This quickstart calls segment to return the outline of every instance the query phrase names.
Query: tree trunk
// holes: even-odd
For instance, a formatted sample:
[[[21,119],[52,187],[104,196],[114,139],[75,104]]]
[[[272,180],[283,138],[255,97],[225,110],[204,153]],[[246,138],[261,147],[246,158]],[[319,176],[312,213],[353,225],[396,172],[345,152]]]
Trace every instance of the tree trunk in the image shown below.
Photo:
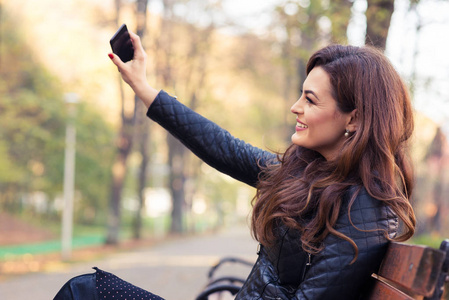
[[[434,183],[432,181],[433,187],[433,201],[436,208],[436,211],[434,215],[430,217],[429,224],[428,232],[440,232],[441,226],[441,219],[442,217],[441,212],[443,205],[443,187],[444,173],[445,159],[444,148],[447,143],[446,138],[440,126],[436,132],[435,136],[432,142],[429,147],[427,154],[426,153],[427,162],[434,161],[435,169],[431,168],[434,174],[436,174]]]
[[[136,106],[137,122],[135,139],[137,144],[139,145],[139,151],[142,159],[139,170],[137,190],[138,200],[138,207],[133,222],[133,236],[136,240],[141,238],[142,224],[142,216],[145,205],[144,190],[146,185],[148,164],[149,160],[148,157],[149,127],[145,115],[145,107],[135,95]],[[145,32],[147,16],[147,8],[148,0],[138,0],[136,13],[137,25],[136,32],[140,37],[143,40]]]
[[[170,171],[169,178],[169,188],[172,201],[171,221],[170,230],[171,233],[183,233],[183,214],[185,199],[184,186],[185,178],[184,173],[183,160],[185,149],[183,145],[167,132],[168,158],[168,162]],[[163,86],[173,86],[174,84],[172,75],[171,56],[173,51],[172,46],[174,40],[173,17],[173,10],[174,0],[163,0],[163,7],[164,7],[162,23],[162,30],[163,34],[157,42],[159,49],[165,49],[162,53],[165,56],[158,61],[162,64],[158,68],[162,78]]]
[[[106,244],[118,244],[119,238],[119,232],[121,224],[121,198],[123,187],[125,181],[127,169],[127,159],[131,149],[132,144],[133,118],[126,118],[123,113],[122,118],[122,125],[120,130],[116,160],[113,165],[111,190],[109,210],[108,221]]]
[[[144,114],[145,106],[141,103],[139,103],[137,111],[137,120],[139,120],[136,129],[137,131],[135,136],[136,140],[136,143],[139,147],[139,151],[141,156],[141,160],[139,170],[137,187],[138,205],[134,218],[133,223],[133,239],[140,239],[142,235],[141,233],[142,229],[142,219],[143,211],[145,207],[145,199],[144,190],[146,186],[149,160],[148,149],[149,140],[150,136],[149,131],[149,126],[145,117],[145,112]]]
[[[136,113],[135,108],[133,113],[129,117],[125,111],[125,97],[123,87],[123,83],[119,75],[118,75],[121,103],[121,123],[117,145],[117,154],[113,165],[109,207],[107,226],[107,235],[105,243],[108,244],[118,244],[119,240],[119,233],[121,225],[121,199],[123,187],[125,181],[127,169],[127,159],[131,150],[133,133],[133,126]],[[119,25],[119,18],[121,7],[121,0],[115,0],[116,16],[116,29]]]
[[[185,87],[182,91],[178,90],[179,95],[183,96],[184,101],[190,100],[189,107],[195,110],[197,95],[202,89],[206,74],[207,56],[204,49],[210,49],[211,44],[210,39],[215,28],[212,22],[209,27],[201,30],[185,21],[186,26],[192,26],[188,37],[190,40],[183,51],[189,49],[188,59],[180,64],[187,66],[187,70],[182,75],[175,72],[173,66],[176,38],[176,28],[180,21],[180,17],[175,15],[173,10],[175,1],[171,0],[163,0],[163,17],[161,27],[161,35],[156,42],[157,55],[158,59],[156,63],[157,72],[160,76],[163,86],[168,87],[174,87],[176,82],[178,86]],[[169,187],[172,200],[171,224],[170,229],[170,233],[182,233],[186,231],[184,217],[187,208],[186,201],[186,192],[185,183],[187,179],[186,158],[189,153],[185,147],[171,135],[167,135],[168,153],[168,162],[170,170],[169,179]],[[205,12],[208,5],[206,2],[202,2],[205,6]],[[179,77],[174,78],[177,74]],[[193,172],[188,175],[192,176]]]
[[[185,181],[184,168],[184,159],[186,148],[175,138],[169,134],[167,136],[167,141],[169,148],[170,183],[170,191],[172,198],[172,209],[171,218],[172,216],[170,231],[172,233],[184,233],[184,224],[183,216],[185,201],[185,192],[184,185]]]
[[[387,38],[389,30],[391,18],[394,11],[394,0],[367,0],[368,6],[366,11],[367,27],[365,39],[365,44],[374,46],[385,51]]]

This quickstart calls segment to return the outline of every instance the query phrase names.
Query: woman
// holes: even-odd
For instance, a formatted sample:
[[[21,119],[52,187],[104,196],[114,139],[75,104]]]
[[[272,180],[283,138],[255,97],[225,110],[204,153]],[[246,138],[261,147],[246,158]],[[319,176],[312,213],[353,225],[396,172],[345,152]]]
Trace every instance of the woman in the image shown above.
[[[297,119],[291,146],[281,155],[276,155],[251,146],[233,137],[226,131],[186,107],[165,92],[156,90],[148,84],[145,73],[146,57],[138,36],[131,33],[135,51],[134,60],[125,64],[114,54],[109,55],[124,79],[148,108],[147,116],[159,123],[203,160],[220,171],[257,188],[257,192],[253,200],[252,232],[261,245],[258,259],[236,299],[356,299],[361,298],[370,275],[377,270],[390,240],[404,241],[414,234],[415,218],[409,201],[412,190],[412,167],[407,155],[407,145],[413,129],[412,107],[406,88],[400,77],[385,57],[376,50],[364,47],[329,46],[314,53],[307,64],[307,74],[301,97],[290,109]]]

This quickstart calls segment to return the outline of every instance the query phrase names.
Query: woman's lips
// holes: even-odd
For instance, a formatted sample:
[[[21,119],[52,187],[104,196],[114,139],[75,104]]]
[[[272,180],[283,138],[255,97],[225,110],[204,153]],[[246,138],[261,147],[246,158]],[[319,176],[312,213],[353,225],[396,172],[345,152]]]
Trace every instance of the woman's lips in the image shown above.
[[[301,131],[307,129],[308,127],[307,125],[303,123],[298,120],[297,121],[295,129],[296,127],[296,131]]]

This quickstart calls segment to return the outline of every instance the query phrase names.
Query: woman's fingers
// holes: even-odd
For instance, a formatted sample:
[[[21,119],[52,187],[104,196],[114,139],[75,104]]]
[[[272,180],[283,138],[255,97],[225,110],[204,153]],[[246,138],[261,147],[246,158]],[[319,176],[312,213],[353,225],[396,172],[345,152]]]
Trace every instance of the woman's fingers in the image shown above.
[[[129,30],[130,37],[133,44],[134,50],[134,59],[137,59],[145,56],[145,52],[144,50],[139,36],[130,31]]]
[[[112,61],[118,68],[120,70],[123,66],[125,63],[119,58],[121,57],[119,57],[113,53],[109,53],[108,55],[109,57]]]

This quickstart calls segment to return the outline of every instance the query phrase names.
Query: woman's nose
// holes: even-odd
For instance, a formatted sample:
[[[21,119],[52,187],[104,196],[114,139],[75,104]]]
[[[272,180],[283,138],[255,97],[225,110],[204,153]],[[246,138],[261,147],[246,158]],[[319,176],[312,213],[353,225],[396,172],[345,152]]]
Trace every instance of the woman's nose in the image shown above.
[[[293,105],[291,108],[291,112],[294,114],[298,114],[302,113],[302,106],[300,102],[301,98],[299,98]]]

